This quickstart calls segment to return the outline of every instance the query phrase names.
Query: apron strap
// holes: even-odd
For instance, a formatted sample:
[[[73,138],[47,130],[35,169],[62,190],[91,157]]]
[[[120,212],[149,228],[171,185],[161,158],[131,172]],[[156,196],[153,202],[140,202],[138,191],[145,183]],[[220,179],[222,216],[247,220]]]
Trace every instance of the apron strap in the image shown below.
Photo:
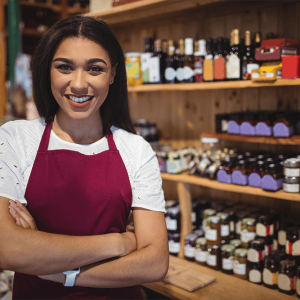
[[[106,137],[108,142],[109,150],[116,150],[117,152],[117,148],[114,141],[112,132],[111,132],[110,128],[108,128],[104,131],[106,131]]]
[[[47,151],[49,143],[51,131],[52,128],[53,118],[49,120],[47,120],[48,122],[45,129],[39,146],[38,153],[41,152],[45,153]]]

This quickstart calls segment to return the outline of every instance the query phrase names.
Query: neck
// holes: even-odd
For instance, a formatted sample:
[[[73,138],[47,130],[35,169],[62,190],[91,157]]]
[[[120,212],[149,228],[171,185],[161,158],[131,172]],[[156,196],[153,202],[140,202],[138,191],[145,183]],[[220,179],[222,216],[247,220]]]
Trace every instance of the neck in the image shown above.
[[[63,140],[73,143],[82,144],[91,144],[99,140],[103,137],[103,129],[101,117],[99,112],[94,116],[90,116],[84,119],[74,119],[69,116],[65,115],[64,113],[59,110],[54,118],[52,129],[57,136]]]

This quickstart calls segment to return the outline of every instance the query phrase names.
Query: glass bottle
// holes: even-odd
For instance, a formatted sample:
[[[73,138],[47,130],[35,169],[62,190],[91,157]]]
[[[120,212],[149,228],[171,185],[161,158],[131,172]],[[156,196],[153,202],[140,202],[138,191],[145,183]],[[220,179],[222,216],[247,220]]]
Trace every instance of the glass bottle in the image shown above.
[[[192,83],[194,80],[194,57],[193,52],[194,54],[193,47],[193,39],[191,38],[186,38],[185,41],[185,50],[184,69],[184,82],[187,83]]]
[[[145,44],[143,53],[141,53],[141,62],[142,78],[143,84],[149,84],[149,69],[150,59],[152,55],[151,44],[152,46],[152,40],[150,37],[146,37],[144,40]]]
[[[184,77],[184,57],[185,59],[184,50],[184,41],[185,40],[181,39],[179,41],[179,47],[176,52],[176,54],[174,57],[175,66],[176,70],[176,74],[175,83],[183,83]]]
[[[161,49],[162,43],[160,39],[156,39],[154,43],[154,51],[152,57],[150,58],[149,75],[149,79],[150,83],[157,84],[162,83],[163,81],[163,54]]]
[[[204,81],[203,76],[203,63],[205,58],[206,52],[206,41],[204,40],[199,40],[198,43],[199,47],[199,51],[194,53],[194,70],[195,76],[194,74],[195,80],[195,82],[202,82]]]
[[[171,41],[170,39],[168,42],[168,47],[169,47],[168,51],[168,55],[165,60],[165,66],[164,79],[164,83],[172,84],[175,83],[175,79],[176,75],[174,57],[174,52],[175,50],[172,39]]]
[[[217,40],[217,50],[214,56],[214,79],[217,80],[225,80],[226,78],[226,60],[224,54],[224,39],[221,37],[220,36]]]
[[[206,40],[207,55],[205,56],[204,65],[204,74],[203,76],[205,81],[209,82],[214,80],[214,70],[213,51],[213,40],[209,38],[209,39]]]

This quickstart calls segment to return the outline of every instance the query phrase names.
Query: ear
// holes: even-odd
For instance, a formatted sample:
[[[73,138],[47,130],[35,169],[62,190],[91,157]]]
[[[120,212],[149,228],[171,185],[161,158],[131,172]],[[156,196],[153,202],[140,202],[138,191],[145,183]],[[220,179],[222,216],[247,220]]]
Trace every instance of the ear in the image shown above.
[[[111,84],[115,81],[114,80],[116,73],[117,65],[119,64],[116,64],[116,65],[112,67],[112,71],[111,72],[109,84]]]

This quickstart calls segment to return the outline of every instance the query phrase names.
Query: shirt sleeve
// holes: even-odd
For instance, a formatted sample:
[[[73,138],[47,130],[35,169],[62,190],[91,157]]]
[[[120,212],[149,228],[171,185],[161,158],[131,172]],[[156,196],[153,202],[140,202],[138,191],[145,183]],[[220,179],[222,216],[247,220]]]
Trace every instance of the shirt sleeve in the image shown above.
[[[155,153],[149,143],[142,138],[140,138],[141,147],[136,147],[140,149],[140,150],[136,158],[139,163],[137,165],[137,170],[134,177],[133,182],[133,186],[132,190],[133,192],[132,207],[139,207],[155,211],[165,212],[165,204],[164,193],[162,187],[162,181],[158,161]]]
[[[22,172],[21,157],[20,159],[21,153],[16,140],[17,134],[12,125],[13,121],[5,124],[0,127],[0,196],[8,198],[12,200],[17,200],[22,203],[26,205],[27,203],[24,197],[24,189]]]

